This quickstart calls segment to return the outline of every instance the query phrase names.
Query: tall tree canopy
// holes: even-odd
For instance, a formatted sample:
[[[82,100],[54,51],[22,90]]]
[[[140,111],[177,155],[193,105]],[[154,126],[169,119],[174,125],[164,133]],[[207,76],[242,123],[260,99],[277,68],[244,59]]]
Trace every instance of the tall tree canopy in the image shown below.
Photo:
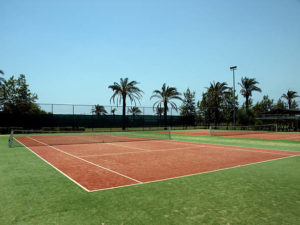
[[[111,97],[110,101],[114,100],[113,101],[115,104],[115,100],[117,97],[117,104],[122,102],[122,109],[123,123],[122,127],[124,131],[126,124],[125,120],[126,118],[126,100],[127,96],[130,100],[130,101],[135,103],[136,105],[136,100],[138,101],[141,99],[143,91],[137,87],[138,82],[137,81],[133,81],[129,82],[127,78],[120,78],[120,83],[114,82],[114,84],[109,86],[108,88],[112,89],[113,93],[112,97]]]
[[[214,108],[214,125],[216,126],[219,120],[219,113],[221,104],[224,99],[225,94],[227,93],[228,96],[230,96],[230,92],[228,92],[228,87],[226,82],[216,82],[218,83],[212,82],[214,83],[210,83],[210,87],[207,88],[208,92],[208,98]]]
[[[253,108],[254,112],[257,114],[263,113],[271,111],[274,107],[274,100],[269,98],[269,96],[268,95],[264,95],[262,100],[256,103]]]
[[[231,88],[227,87],[227,83],[223,82],[218,82],[216,83],[214,82],[209,85],[211,86],[206,88],[207,91],[202,93],[202,97],[201,101],[198,101],[197,105],[198,109],[197,114],[199,121],[203,121],[207,124],[213,123],[216,125],[220,120],[228,122],[232,120],[234,106],[238,106],[237,95],[233,100],[232,92]]]
[[[40,113],[42,112],[37,104],[35,103],[38,98],[36,94],[31,92],[29,88],[29,86],[26,81],[25,75],[21,74],[17,79],[13,76],[9,78],[10,79],[4,81],[3,86],[2,84],[0,88],[1,92],[0,104],[1,102],[2,111],[6,113],[23,113],[27,114],[34,113]]]
[[[287,109],[288,106],[287,105],[280,97],[274,106],[274,108],[279,109]]]
[[[287,93],[282,95],[282,98],[286,99],[288,101],[288,105],[289,109],[293,109],[297,108],[297,105],[295,101],[293,101],[295,98],[300,97],[298,94],[297,96],[297,92],[289,90],[288,89]]]
[[[195,91],[191,92],[189,88],[183,94],[184,96],[182,104],[180,108],[180,114],[184,116],[190,116],[194,115],[196,110],[195,95]]]
[[[233,90],[230,86],[227,91],[224,92],[223,98],[221,103],[220,106],[222,113],[222,119],[228,124],[233,121],[234,112],[234,108],[236,112],[238,108],[238,97],[236,94],[233,99]]]
[[[245,103],[246,111],[248,111],[249,107],[249,99],[252,95],[252,92],[257,91],[257,92],[261,92],[261,89],[256,85],[260,83],[254,78],[242,77],[241,79],[241,83],[238,83],[241,87],[242,88],[240,92],[241,92],[242,96],[245,97]]]
[[[198,111],[197,112],[197,117],[199,121],[203,121],[206,123],[204,124],[209,124],[213,122],[214,114],[214,109],[212,100],[211,100],[209,95],[207,91],[205,92],[203,92],[202,95],[201,101],[198,101],[197,104]]]
[[[164,121],[166,127],[167,125],[167,112],[169,108],[168,105],[170,105],[173,110],[174,108],[177,112],[177,106],[174,100],[178,100],[182,101],[182,98],[180,97],[181,93],[177,91],[177,89],[176,87],[172,87],[166,86],[166,83],[164,83],[161,89],[162,90],[155,90],[154,89],[153,94],[150,98],[150,100],[153,98],[159,99],[153,104],[153,108],[163,107],[162,106],[163,104],[164,114]]]
[[[195,91],[191,92],[189,88],[183,94],[184,96],[182,104],[180,108],[180,114],[186,118],[187,123],[192,124],[194,123],[195,119],[196,110],[195,95]]]

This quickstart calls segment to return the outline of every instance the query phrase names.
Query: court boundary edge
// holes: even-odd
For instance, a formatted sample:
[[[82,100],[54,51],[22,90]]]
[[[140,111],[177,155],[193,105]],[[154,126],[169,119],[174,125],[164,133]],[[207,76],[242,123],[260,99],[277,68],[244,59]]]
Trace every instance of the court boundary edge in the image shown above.
[[[132,184],[128,185],[117,186],[117,187],[106,188],[94,190],[89,191],[89,192],[93,192],[109,190],[114,189],[140,185],[154,183],[158,182],[162,182],[174,179],[178,179],[193,176],[200,175],[210,173],[217,172],[225,170],[233,169],[241,167],[253,165],[263,163],[268,162],[290,158],[300,156],[298,155],[293,155],[291,156],[287,156],[274,159],[266,160],[258,162],[241,165],[230,167],[214,170],[197,173],[180,176],[168,178],[161,179],[159,180],[149,181],[141,183]]]
[[[18,142],[32,153],[45,162],[57,171],[72,181],[84,190],[88,192],[95,192],[109,190],[134,186],[159,182],[162,182],[170,180],[183,178],[193,176],[199,175],[216,172],[242,167],[247,166],[263,163],[268,162],[290,158],[300,156],[298,155],[284,156],[279,158],[261,161],[259,162],[252,163],[230,167],[214,170],[197,173],[180,176],[174,177],[151,181],[137,183],[135,184],[124,185],[115,187],[103,188],[102,189],[90,190],[86,188],[70,177],[63,172],[47,161],[34,152],[28,147],[26,146],[22,143],[17,140]],[[190,142],[193,143],[195,142]]]

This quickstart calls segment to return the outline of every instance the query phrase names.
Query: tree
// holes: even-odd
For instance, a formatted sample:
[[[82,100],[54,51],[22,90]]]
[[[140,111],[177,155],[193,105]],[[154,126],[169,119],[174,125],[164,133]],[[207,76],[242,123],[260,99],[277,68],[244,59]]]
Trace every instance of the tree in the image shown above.
[[[238,124],[243,125],[247,125],[256,123],[255,122],[255,114],[252,108],[248,109],[248,111],[243,108],[239,108],[237,111],[237,118]]]
[[[205,124],[209,124],[213,122],[214,114],[214,108],[213,103],[210,97],[211,97],[208,93],[208,91],[202,93],[202,98],[200,102],[199,100],[197,104],[198,110],[197,114],[198,116],[198,120],[204,120]]]
[[[156,109],[156,116],[157,114],[160,118],[161,116],[162,115],[164,111],[163,107],[158,106]]]
[[[212,82],[214,83],[210,83],[210,87],[208,89],[207,87],[208,93],[208,97],[212,103],[212,104],[214,108],[214,125],[216,126],[219,120],[219,116],[220,104],[221,104],[225,94],[226,93],[229,95],[227,84],[226,82],[216,82],[218,83]]]
[[[274,108],[279,109],[287,109],[287,104],[283,101],[282,101],[280,97],[277,102],[274,106]]]
[[[96,116],[102,115],[106,115],[107,113],[107,111],[106,111],[104,106],[100,105],[97,104],[97,106],[96,104],[92,110],[92,113],[98,115]]]
[[[271,111],[274,107],[274,100],[269,98],[269,96],[268,95],[264,95],[262,100],[261,101],[256,103],[253,108],[254,112],[257,114],[259,114]]]
[[[191,92],[189,88],[186,90],[187,91],[183,93],[184,97],[182,104],[180,108],[180,114],[184,116],[190,116],[194,115],[196,110],[195,103],[195,92]]]
[[[131,106],[128,110],[128,112],[132,114],[133,116],[141,114],[142,112],[138,107],[134,106],[132,108]]]
[[[0,88],[1,86],[5,81],[6,80],[2,77],[0,77]],[[1,69],[0,71],[0,74],[3,75],[4,75],[4,73]]]
[[[193,124],[195,121],[196,108],[195,103],[195,91],[191,92],[189,88],[183,93],[184,97],[183,102],[180,108],[180,114],[186,118],[186,122],[190,123],[188,124]]]
[[[142,96],[143,91],[141,90],[136,86],[138,83],[137,81],[133,81],[129,82],[128,78],[122,79],[124,78],[120,78],[120,83],[114,82],[114,84],[109,86],[108,88],[112,89],[113,93],[114,92],[110,100],[111,103],[112,99],[115,104],[115,98],[117,98],[117,104],[122,102],[122,115],[123,119],[122,129],[125,130],[126,124],[125,120],[126,118],[126,98],[129,97],[130,101],[135,103],[136,105],[136,100],[138,100],[139,101]]]
[[[36,94],[31,92],[29,88],[29,86],[26,81],[25,75],[21,74],[17,79],[13,76],[9,78],[10,79],[4,81],[3,85],[0,88],[1,95],[0,102],[2,107],[2,111],[6,113],[20,113],[24,114],[41,113],[45,113],[44,111],[40,110],[39,106],[35,103],[38,98]]]
[[[115,112],[118,110],[116,108],[112,108],[111,111],[112,115],[115,116]]]
[[[168,105],[170,105],[173,110],[174,108],[177,112],[177,106],[175,102],[172,100],[178,100],[182,101],[182,98],[180,97],[181,93],[178,92],[177,89],[178,88],[166,86],[166,83],[164,83],[161,89],[162,90],[155,90],[154,89],[153,94],[150,98],[150,100],[153,98],[157,98],[158,100],[153,104],[153,108],[157,107],[155,108],[161,107],[161,105],[163,105],[164,113],[164,123],[166,127],[167,125],[167,112],[169,109]]]
[[[298,97],[300,97],[298,94],[297,96],[297,92],[289,90],[288,89],[287,93],[282,95],[282,98],[286,99],[288,101],[288,105],[289,109],[294,109],[292,106],[293,100]],[[297,108],[297,103],[295,106],[296,101],[294,104],[295,109],[296,108]]]
[[[1,87],[2,85],[5,81],[6,80],[2,77],[0,77],[0,99],[4,98],[3,97],[3,91]],[[3,107],[1,103],[0,106],[0,111],[3,110]],[[0,74],[4,75],[4,73],[1,69],[0,72]]]
[[[224,121],[228,124],[233,121],[234,107],[236,112],[238,108],[238,97],[236,94],[233,99],[233,90],[230,86],[228,89],[229,90],[224,93],[223,98],[220,104],[221,114],[222,117]]]
[[[299,105],[298,104],[295,100],[293,100],[291,105],[291,109],[297,109]]]
[[[259,84],[259,82],[254,78],[242,77],[241,79],[241,83],[238,83],[241,87],[242,88],[240,92],[245,99],[246,99],[245,103],[246,111],[248,111],[249,107],[249,99],[252,95],[253,90],[254,91],[261,92],[261,89],[255,85]]]

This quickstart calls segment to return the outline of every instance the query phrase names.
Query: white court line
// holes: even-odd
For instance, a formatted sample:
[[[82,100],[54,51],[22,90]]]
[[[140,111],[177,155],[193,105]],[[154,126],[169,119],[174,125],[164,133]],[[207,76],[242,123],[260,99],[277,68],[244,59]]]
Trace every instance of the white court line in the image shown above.
[[[212,173],[227,170],[237,168],[247,166],[254,165],[262,163],[268,162],[285,159],[286,158],[290,158],[300,156],[298,155],[294,155],[292,156],[287,156],[275,159],[268,160],[252,163],[240,165],[219,169],[203,172],[196,173],[192,174],[185,175],[174,177],[162,179],[151,181],[141,183],[126,185],[116,187],[106,188],[96,190],[88,191],[91,192],[102,191],[114,189],[126,187],[152,183],[161,182],[167,181],[170,180],[182,178],[199,175],[210,173]]]
[[[189,145],[205,147],[214,148],[232,148],[230,147],[234,148],[232,150],[248,151],[257,152],[267,153],[274,154],[288,154],[293,155],[291,154],[300,153],[297,151],[290,151],[274,149],[259,148],[255,147],[256,148],[250,147],[237,146],[222,144],[214,144],[195,142],[188,142],[176,140],[172,140],[168,143],[176,144],[177,142],[184,145]],[[281,151],[282,153],[268,152],[269,151]],[[166,143],[166,140],[157,140],[158,142],[165,141]],[[256,151],[258,150],[264,150],[262,151]],[[268,151],[266,151],[267,149]],[[282,152],[286,152],[284,153]],[[246,150],[247,149],[249,150]]]
[[[120,147],[123,147],[133,149],[141,150],[145,152],[152,152],[161,151],[176,150],[182,150],[192,148],[190,147],[184,147],[169,149],[152,150],[136,147],[130,146],[128,146],[123,144],[107,143],[108,144]],[[201,145],[199,145],[199,147],[201,147],[203,146]],[[196,146],[194,147],[198,147],[198,146]]]
[[[209,148],[218,148],[226,150],[233,150],[247,152],[254,152],[271,154],[284,155],[294,155],[294,153],[290,151],[286,151],[278,150],[267,149],[257,148],[258,149],[265,150],[278,151],[282,151],[282,152],[282,153],[272,152],[264,151],[260,151],[255,148],[251,149],[244,149],[250,147],[243,147],[243,148],[236,146],[231,146],[225,145],[225,147],[221,145],[217,145],[216,147],[213,143],[213,146],[209,146],[210,144],[203,145],[203,143],[191,143],[177,141],[175,142],[173,142],[173,144],[177,144],[177,142],[179,142],[183,145],[190,146],[200,147]],[[134,147],[125,145],[109,143],[110,144],[117,146],[126,147],[134,149],[137,149],[141,150],[154,152],[159,151],[167,151],[167,149],[161,150],[148,150],[141,148]],[[190,149],[188,148],[178,148],[176,149],[173,150],[179,150]],[[161,142],[161,140],[157,140],[160,142]],[[283,153],[284,152],[286,152],[287,153]]]
[[[77,182],[61,171],[38,155],[29,148],[22,143],[21,144],[31,152],[40,158],[55,169],[85,190],[85,191],[90,192],[102,191],[120,188],[145,184],[158,182],[181,178],[198,175],[209,173],[211,173],[225,170],[237,168],[246,166],[258,164],[282,159],[294,157],[300,155],[284,156],[280,158],[268,160],[252,163],[241,165],[220,169],[209,171],[197,173],[186,175],[168,178],[157,180],[145,182],[140,182],[135,184],[125,185],[114,187],[100,189],[94,190],[89,190],[84,187]],[[201,146],[206,147],[210,147],[209,144],[203,145],[199,145],[199,143],[195,143],[191,142],[191,143],[177,141],[172,143],[172,144],[178,142],[183,143],[186,145],[192,145],[196,147]],[[152,141],[159,142],[167,142],[171,143],[173,141],[159,140],[154,140]],[[213,147],[217,147],[215,146],[210,146]],[[262,152],[260,151],[259,151],[257,152]]]
[[[129,152],[111,153],[100,154],[88,155],[79,155],[82,157],[93,157],[110,156],[117,155],[134,154],[138,154],[148,152],[161,152],[168,151],[185,150],[199,148],[196,146],[190,146],[192,147],[178,148],[171,149],[153,150],[146,150],[146,149],[142,151]],[[112,144],[112,145],[120,147],[125,147],[135,149],[139,149],[141,148],[129,147],[130,146],[116,145]]]
[[[117,172],[108,168],[104,167],[89,161],[81,158],[79,157],[64,151],[60,149],[53,146],[48,145],[45,143],[39,141],[27,136],[27,138],[31,139],[35,141],[44,145],[44,146],[52,148],[58,151],[73,157],[75,158],[83,161],[90,164],[103,169],[116,174],[131,180],[136,182],[139,183],[143,183],[140,181],[125,175]]]
[[[254,149],[252,150],[238,148],[235,148],[231,149],[228,150],[234,150],[244,152],[250,152],[265,153],[269,154],[282,155],[295,155],[295,154],[287,152],[288,153],[278,153],[274,152],[262,151],[258,151]],[[216,146],[206,146],[209,148],[216,148],[223,149],[225,150],[229,148],[230,147],[225,146],[227,147],[218,146],[214,147]],[[269,150],[267,149],[266,149],[264,150]]]
[[[83,189],[88,192],[90,192],[90,190],[86,189],[86,188],[76,181],[74,180],[66,174],[57,168],[49,162],[44,159],[28,147],[18,140],[16,138],[15,140],[22,145],[32,153],[42,160],[43,161],[45,162],[57,171],[72,181],[76,184]]]

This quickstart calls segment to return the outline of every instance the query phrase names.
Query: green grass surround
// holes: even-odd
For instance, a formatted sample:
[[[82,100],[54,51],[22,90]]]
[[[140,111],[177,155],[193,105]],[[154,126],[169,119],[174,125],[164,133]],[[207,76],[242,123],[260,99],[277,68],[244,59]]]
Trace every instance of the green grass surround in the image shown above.
[[[147,184],[89,193],[85,191],[34,155],[25,148],[21,147],[11,149],[7,147],[7,136],[0,136],[0,224],[81,224],[211,224],[299,224],[300,198],[300,160],[299,156],[252,165],[210,173]],[[239,139],[233,138],[207,137],[199,139],[184,135],[173,135],[173,139],[198,142],[255,147],[270,147],[274,149],[299,151],[300,142]]]

